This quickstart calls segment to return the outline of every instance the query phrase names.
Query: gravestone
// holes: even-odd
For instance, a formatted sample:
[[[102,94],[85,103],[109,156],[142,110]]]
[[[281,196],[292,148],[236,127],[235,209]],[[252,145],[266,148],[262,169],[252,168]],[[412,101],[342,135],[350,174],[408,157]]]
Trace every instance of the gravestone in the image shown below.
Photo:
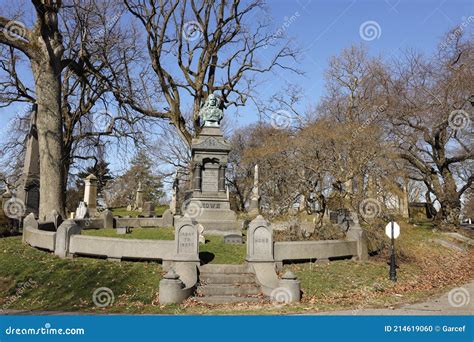
[[[144,202],[143,206],[143,210],[142,213],[144,217],[151,217],[155,216],[155,204],[152,202]]]
[[[76,219],[82,219],[87,218],[89,217],[89,213],[87,205],[83,202],[81,201],[79,204],[78,208],[76,209],[76,213],[75,215]]]
[[[102,215],[104,222],[104,228],[107,229],[112,229],[114,225],[114,219],[112,211],[108,210],[105,210]]]
[[[189,194],[189,200],[183,202],[181,214],[190,216],[204,227],[205,232],[220,235],[241,234],[235,212],[230,209],[230,202],[226,193],[225,177],[230,149],[230,145],[224,138],[220,126],[223,115],[219,100],[212,93],[205,102],[199,113],[203,127],[198,137],[193,139],[191,148],[193,169],[191,185],[192,189]],[[192,213],[187,208],[193,208]]]
[[[50,213],[46,215],[45,221],[48,222],[52,222],[55,230],[60,226],[63,221],[62,217],[58,212],[57,210],[53,209]]]
[[[166,209],[162,216],[162,223],[164,227],[169,227],[173,226],[174,220],[174,216],[170,209]]]
[[[192,220],[188,217],[182,217],[176,222],[175,231],[175,244],[176,256],[175,260],[190,261],[199,261],[199,235],[197,227]]]
[[[7,215],[5,213],[6,202],[10,199],[12,198],[12,194],[10,192],[8,188],[7,188],[5,192],[4,192],[1,197],[0,218],[0,225],[7,226],[7,225],[9,222]]]
[[[273,233],[271,228],[267,221],[260,215],[250,223],[247,235],[247,255],[246,260],[250,262],[265,262],[274,261],[273,252]]]
[[[26,149],[22,175],[21,176],[18,182],[16,196],[18,199],[24,203],[26,209],[25,214],[34,213],[36,217],[38,217],[39,211],[39,197],[40,179],[39,156],[38,136],[36,123],[37,111],[37,105],[34,103],[30,118],[30,127],[26,141]]]
[[[143,192],[141,184],[141,182],[139,182],[138,188],[136,192],[136,196],[134,208],[135,210],[142,211],[144,203]]]
[[[243,242],[243,237],[240,235],[235,234],[232,234],[224,236],[224,243],[227,244],[242,244]]]
[[[84,182],[85,184],[84,195],[84,202],[87,206],[89,214],[89,216],[94,216],[97,212],[97,178],[94,174],[90,174],[85,178]]]
[[[259,213],[260,207],[259,183],[259,180],[258,165],[255,165],[254,172],[254,185],[252,190],[252,194],[249,207],[249,213],[254,215]]]

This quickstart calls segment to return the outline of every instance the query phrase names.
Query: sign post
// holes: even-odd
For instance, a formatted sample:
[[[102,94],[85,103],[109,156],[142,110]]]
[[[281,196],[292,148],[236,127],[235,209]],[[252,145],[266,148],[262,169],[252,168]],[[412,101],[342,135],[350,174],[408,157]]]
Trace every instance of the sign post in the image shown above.
[[[390,265],[390,269],[389,274],[390,278],[393,282],[397,282],[396,267],[395,246],[395,239],[399,237],[400,231],[400,227],[396,222],[392,221],[386,225],[385,230],[386,235],[391,239],[391,248]]]

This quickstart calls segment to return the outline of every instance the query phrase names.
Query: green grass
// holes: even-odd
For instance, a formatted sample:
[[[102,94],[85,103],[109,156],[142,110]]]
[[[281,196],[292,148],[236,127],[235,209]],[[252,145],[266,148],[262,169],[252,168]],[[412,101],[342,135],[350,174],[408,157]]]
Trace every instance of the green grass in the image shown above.
[[[108,287],[114,292],[115,300],[112,310],[123,311],[138,311],[145,305],[150,305],[156,298],[160,280],[162,275],[162,270],[160,264],[145,262],[126,262],[116,263],[103,260],[88,258],[77,258],[70,260],[60,259],[52,254],[22,244],[20,237],[0,239],[0,307],[4,309],[87,311],[100,310],[93,304],[92,297],[95,290],[101,287]]]
[[[420,227],[402,225],[402,233],[396,244],[407,252],[406,258],[399,261],[398,280],[395,284],[388,280],[387,256],[372,257],[368,262],[357,262],[349,260],[332,261],[328,263],[306,263],[286,265],[281,273],[292,270],[301,282],[303,294],[302,303],[277,308],[271,304],[262,302],[252,305],[206,307],[188,303],[181,305],[161,306],[157,303],[159,283],[163,273],[160,264],[149,262],[125,262],[117,263],[91,258],[60,259],[52,254],[21,244],[21,237],[0,238],[0,308],[11,309],[78,311],[94,312],[98,311],[132,313],[210,314],[262,314],[309,313],[324,310],[375,308],[383,308],[426,299],[463,283],[473,276],[472,268],[465,266],[472,264],[472,254],[463,255],[433,243],[431,239],[443,237],[440,233],[433,231],[426,226]],[[238,264],[244,263],[246,245],[226,245],[220,236],[206,236],[208,242],[200,247],[200,256],[203,262]],[[83,234],[124,238],[151,239],[173,239],[174,233],[172,228],[134,228],[131,234],[117,236],[114,230],[108,229],[83,231]],[[109,287],[115,295],[114,305],[101,310],[92,303],[92,294],[98,287]],[[30,279],[29,283],[21,285]]]
[[[202,260],[206,263],[221,264],[225,263],[230,264],[241,264],[244,262],[246,253],[246,248],[245,244],[239,245],[229,244],[225,244],[222,236],[206,236],[206,244],[200,244],[200,255]],[[169,240],[174,240],[174,228],[132,228],[132,234],[118,235],[114,229],[108,229],[88,230],[82,231],[82,234],[87,235],[122,238],[129,239],[146,239]]]
[[[225,244],[222,236],[206,236],[206,244],[200,244],[200,258],[212,264],[240,264],[244,263],[246,254],[246,245]]]
[[[85,235],[107,237],[111,237],[129,239],[141,239],[164,240],[174,240],[174,228],[132,228],[130,234],[118,235],[115,229],[99,229],[83,230],[80,234]]]
[[[120,216],[125,217],[123,216],[137,217],[142,214],[141,212],[137,211],[127,211],[127,207],[122,207],[118,208],[113,208],[112,211],[115,217],[116,216]],[[157,205],[155,209],[155,212],[156,216],[162,216],[165,210],[166,210],[170,207],[167,205]]]

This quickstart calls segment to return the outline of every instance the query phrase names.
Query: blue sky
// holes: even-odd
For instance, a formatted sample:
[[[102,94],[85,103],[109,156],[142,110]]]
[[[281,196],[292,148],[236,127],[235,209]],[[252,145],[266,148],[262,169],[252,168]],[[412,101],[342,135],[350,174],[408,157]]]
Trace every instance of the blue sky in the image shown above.
[[[363,43],[367,45],[371,54],[396,55],[401,49],[414,48],[429,54],[436,48],[444,34],[474,14],[474,0],[431,0],[358,0],[267,0],[273,27],[277,30],[287,22],[285,33],[295,41],[304,51],[297,66],[306,72],[306,76],[298,76],[287,73],[278,73],[269,77],[267,82],[257,91],[264,96],[269,96],[283,88],[286,82],[296,83],[305,89],[304,100],[300,107],[304,108],[316,104],[324,91],[324,83],[323,74],[330,57],[339,53],[342,49],[351,45]],[[256,109],[249,106],[239,110],[239,126],[257,120]],[[4,131],[8,121],[19,107],[0,109],[0,132]],[[361,37],[360,28],[365,23],[375,28],[376,34],[373,40],[365,40]],[[263,51],[259,58],[268,59],[270,51]],[[0,0],[0,7],[5,8],[9,2],[5,0]],[[230,109],[227,114],[235,118],[235,109]],[[474,19],[469,25],[474,27]]]
[[[280,27],[293,16],[297,18],[286,28],[286,33],[296,41],[304,50],[298,66],[306,72],[306,76],[298,77],[285,73],[265,86],[265,92],[269,94],[280,89],[285,80],[296,83],[305,88],[305,99],[302,106],[316,103],[324,91],[324,82],[323,75],[330,57],[338,54],[343,49],[353,44],[366,44],[371,54],[390,56],[395,55],[404,49],[413,48],[428,54],[433,52],[446,32],[474,15],[474,1],[468,0],[410,0],[332,0],[269,0],[268,4],[271,11],[274,25]],[[363,40],[359,33],[360,26],[367,22],[375,22],[379,28],[377,38],[369,41]],[[255,114],[242,109],[244,123],[255,120]],[[470,26],[474,26],[474,22],[470,21]]]

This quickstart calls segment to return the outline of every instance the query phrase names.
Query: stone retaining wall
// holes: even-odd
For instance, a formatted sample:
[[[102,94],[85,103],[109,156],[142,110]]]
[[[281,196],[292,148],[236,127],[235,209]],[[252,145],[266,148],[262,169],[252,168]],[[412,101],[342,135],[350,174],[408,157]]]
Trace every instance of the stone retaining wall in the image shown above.
[[[277,242],[274,243],[274,259],[278,262],[296,260],[320,259],[327,260],[330,258],[343,257],[352,257],[357,256],[357,241],[333,240],[324,240],[322,241],[299,241]]]
[[[54,251],[55,249],[56,232],[43,231],[33,227],[25,227],[23,230],[23,241],[34,247],[45,249],[50,251]]]
[[[104,256],[111,259],[131,258],[153,260],[169,260],[173,258],[175,242],[174,241],[134,239],[128,239],[104,237],[78,235],[74,235],[70,237],[69,253],[76,255]]]

